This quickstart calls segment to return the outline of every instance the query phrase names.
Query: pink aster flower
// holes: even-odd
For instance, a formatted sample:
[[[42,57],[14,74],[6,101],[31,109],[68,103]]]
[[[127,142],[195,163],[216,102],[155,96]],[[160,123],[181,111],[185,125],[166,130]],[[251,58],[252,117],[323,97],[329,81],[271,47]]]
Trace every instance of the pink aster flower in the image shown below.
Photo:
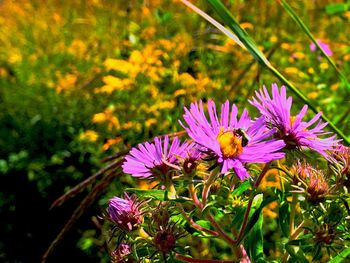
[[[323,50],[328,56],[332,56],[333,53],[328,44],[325,43],[320,40],[317,40],[317,42]],[[310,49],[313,53],[314,52],[317,50],[317,46],[312,42],[310,45]]]
[[[108,219],[116,225],[120,229],[124,231],[131,231],[137,229],[144,219],[140,210],[140,206],[142,205],[142,202],[138,202],[135,195],[131,196],[131,197],[125,193],[125,199],[117,197],[113,197],[113,198],[109,200],[108,213]]]
[[[258,93],[256,90],[256,98],[254,98],[249,102],[257,108],[264,117],[266,126],[270,128],[276,128],[275,137],[284,140],[285,144],[286,144],[285,149],[300,149],[306,147],[318,152],[328,159],[328,154],[324,151],[331,150],[337,144],[338,140],[335,139],[335,135],[329,137],[321,138],[325,135],[329,135],[330,133],[323,130],[327,123],[323,123],[320,119],[322,113],[321,112],[315,115],[310,121],[306,122],[302,121],[309,106],[305,105],[296,116],[291,115],[292,97],[286,97],[286,88],[282,85],[280,91],[277,84],[272,84],[272,99],[270,96],[265,86]]]
[[[266,131],[261,118],[252,123],[246,110],[244,110],[240,118],[237,118],[238,108],[233,104],[230,112],[230,103],[227,100],[221,107],[220,119],[218,119],[215,103],[211,100],[208,100],[208,105],[209,121],[204,112],[202,101],[198,104],[193,102],[189,109],[185,108],[184,119],[188,126],[181,124],[186,130],[189,136],[198,144],[206,148],[216,159],[221,166],[221,173],[226,173],[231,167],[241,180],[249,176],[249,174],[244,166],[244,163],[264,163],[284,157],[284,153],[278,151],[286,145],[280,140],[264,140],[272,135],[275,131]]]
[[[179,164],[179,159],[186,157],[188,152],[194,147],[194,143],[189,143],[187,142],[181,143],[177,136],[174,138],[169,149],[169,137],[165,135],[163,142],[161,138],[156,137],[153,143],[146,142],[142,144],[140,144],[136,147],[131,149],[129,153],[125,158],[125,161],[122,166],[124,172],[133,175],[134,177],[151,178],[162,177],[166,175],[171,170],[170,163],[175,165]]]

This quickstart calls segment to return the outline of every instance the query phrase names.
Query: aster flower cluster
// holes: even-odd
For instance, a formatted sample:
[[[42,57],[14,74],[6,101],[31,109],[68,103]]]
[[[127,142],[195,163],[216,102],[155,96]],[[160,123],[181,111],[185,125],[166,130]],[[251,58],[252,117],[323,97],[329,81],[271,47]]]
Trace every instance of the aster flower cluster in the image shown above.
[[[271,92],[265,87],[256,92],[249,102],[260,114],[251,118],[247,109],[241,109],[227,101],[218,107],[212,99],[195,102],[184,108],[183,118],[179,122],[184,129],[183,133],[188,135],[187,139],[181,140],[179,136],[159,136],[150,141],[142,143],[131,149],[124,159],[122,166],[123,172],[138,180],[144,180],[150,185],[147,190],[131,189],[142,196],[124,194],[124,198],[115,197],[110,199],[107,218],[117,230],[117,243],[111,255],[114,262],[131,262],[138,257],[138,249],[146,249],[150,254],[146,259],[156,263],[175,259],[186,262],[210,262],[205,259],[194,259],[182,254],[188,254],[181,245],[181,241],[195,232],[198,236],[222,239],[234,250],[232,257],[234,262],[250,262],[251,251],[247,252],[243,240],[257,221],[251,215],[251,209],[261,213],[260,204],[272,202],[259,193],[263,190],[273,200],[279,199],[280,209],[274,212],[284,218],[289,218],[288,226],[290,239],[296,239],[299,235],[308,234],[306,229],[303,233],[304,222],[313,222],[309,215],[324,212],[318,215],[315,224],[313,236],[310,240],[317,248],[324,245],[332,246],[342,234],[322,237],[318,228],[320,222],[334,230],[339,222],[330,218],[335,205],[325,201],[335,196],[342,187],[346,187],[349,171],[350,150],[342,145],[336,136],[325,130],[327,123],[322,122],[320,112],[307,120],[307,105],[303,106],[296,115],[292,107],[292,97],[287,96],[286,88],[273,84]],[[280,186],[274,184],[275,190],[260,187],[266,174],[277,176]],[[296,208],[299,201],[304,200],[303,204],[298,205],[304,210],[298,214]],[[330,169],[320,167],[322,163]],[[341,226],[346,230],[349,226]]]
[[[184,119],[180,122],[193,142],[185,142],[181,143],[178,137],[174,138],[169,149],[169,137],[165,136],[163,141],[160,137],[155,138],[154,142],[143,143],[132,149],[125,159],[123,166],[124,172],[140,178],[158,178],[172,175],[174,167],[185,163],[184,170],[188,172],[198,159],[212,158],[220,168],[220,172],[224,174],[232,169],[241,180],[250,177],[249,173],[246,168],[246,164],[253,163],[266,163],[283,158],[286,150],[301,150],[306,148],[315,151],[328,158],[327,150],[332,150],[338,142],[335,135],[330,135],[324,129],[327,124],[320,121],[321,113],[316,114],[310,121],[303,121],[307,111],[306,104],[296,116],[291,115],[292,97],[287,97],[286,89],[283,85],[280,90],[277,85],[272,84],[272,99],[265,87],[256,93],[256,97],[249,102],[258,109],[262,115],[254,119],[249,118],[248,112],[245,108],[239,117],[237,105],[230,105],[229,100],[222,104],[219,114],[213,100],[207,100],[207,117],[202,100],[198,103],[192,103],[189,108],[185,108]]]

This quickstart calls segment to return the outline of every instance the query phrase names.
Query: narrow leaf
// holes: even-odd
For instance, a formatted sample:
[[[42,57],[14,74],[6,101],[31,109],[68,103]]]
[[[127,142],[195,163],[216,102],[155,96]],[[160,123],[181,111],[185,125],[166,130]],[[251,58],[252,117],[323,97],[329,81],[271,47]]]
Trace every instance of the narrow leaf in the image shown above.
[[[345,261],[350,254],[350,248],[347,248],[344,250],[339,254],[327,263],[336,263],[347,262]]]
[[[229,30],[223,26],[214,19],[204,12],[197,7],[190,3],[189,1],[185,0],[179,0],[194,11],[205,19],[220,30],[222,32],[236,43],[244,49],[246,49],[244,45],[242,43],[237,37],[236,35],[235,35]]]
[[[249,234],[248,235],[246,239],[247,249],[249,254],[249,258],[251,259],[253,263],[259,261],[264,258],[263,247],[263,237],[262,233],[263,219],[262,213],[260,213],[259,217],[256,223]]]
[[[245,181],[238,187],[232,191],[231,195],[234,196],[238,196],[242,195],[244,191],[248,190],[251,186],[249,181],[247,180]]]

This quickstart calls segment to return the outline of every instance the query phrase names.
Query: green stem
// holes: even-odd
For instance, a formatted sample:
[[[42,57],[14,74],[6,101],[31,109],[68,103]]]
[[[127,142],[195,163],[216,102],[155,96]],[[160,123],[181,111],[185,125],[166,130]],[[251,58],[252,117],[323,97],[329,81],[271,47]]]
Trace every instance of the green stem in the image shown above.
[[[219,236],[219,234],[217,232],[203,227],[194,222],[192,218],[189,217],[180,203],[177,203],[177,206],[181,213],[188,223],[190,225],[194,228],[200,231],[205,232],[211,235],[215,236]]]
[[[208,213],[207,218],[210,222],[214,228],[218,233],[220,237],[228,243],[233,246],[236,245],[236,241],[229,236],[227,234],[221,227],[217,222],[214,217],[210,214],[209,215]]]
[[[212,172],[209,176],[209,177],[205,183],[203,188],[202,195],[202,207],[205,207],[212,183],[214,182],[217,176],[217,175],[213,170]]]
[[[217,260],[201,259],[192,258],[185,256],[184,256],[180,254],[176,254],[175,257],[180,260],[184,262],[203,263],[232,263],[232,261]]]
[[[292,197],[291,209],[290,216],[290,236],[292,236],[294,232],[295,216],[297,200],[297,195],[298,194],[294,193],[293,192]]]
[[[235,238],[235,243],[238,243],[242,237],[244,233],[246,226],[248,222],[249,215],[252,205],[254,197],[252,192],[249,200],[247,207],[239,233],[236,239]],[[256,181],[254,185],[255,190],[257,189],[261,182],[263,178],[269,169],[271,164],[271,162],[267,163],[266,163],[264,167]]]

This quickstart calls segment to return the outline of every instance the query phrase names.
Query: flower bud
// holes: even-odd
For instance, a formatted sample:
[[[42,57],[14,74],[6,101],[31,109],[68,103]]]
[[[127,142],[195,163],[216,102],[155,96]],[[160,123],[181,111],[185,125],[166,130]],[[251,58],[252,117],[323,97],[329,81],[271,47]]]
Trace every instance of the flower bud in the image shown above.
[[[159,230],[154,238],[154,240],[155,246],[157,250],[163,253],[167,253],[174,249],[175,248],[176,238],[172,232],[167,229],[163,229],[165,230]]]
[[[136,201],[136,196],[129,197],[125,192],[125,199],[120,198],[118,197],[114,197],[109,200],[108,215],[108,219],[114,223],[118,228],[124,231],[132,231],[138,228],[138,226],[142,223],[143,219],[142,215],[140,211],[140,207],[141,203]]]
[[[201,151],[193,144],[191,144],[191,148],[187,151],[187,155],[184,159],[182,165],[184,173],[189,175],[193,173],[197,167],[199,163],[199,161],[202,155]]]
[[[333,242],[335,238],[335,234],[334,227],[328,224],[322,224],[316,232],[314,238],[317,243],[323,243],[328,245],[332,243]]]
[[[350,148],[339,144],[333,152],[332,157],[334,158],[334,162],[330,164],[333,166],[340,176],[339,181],[345,186],[349,188],[350,188]]]
[[[156,225],[160,227],[160,226],[164,226],[168,225],[170,217],[169,211],[167,206],[161,206],[157,208],[159,209],[154,210],[153,214],[152,212],[152,217],[153,221]]]
[[[327,183],[324,178],[323,173],[320,172],[322,171],[318,171],[318,173],[311,173],[308,182],[307,193],[309,194],[307,198],[310,202],[314,203],[321,202],[323,201],[325,196],[328,192],[329,188]]]
[[[293,183],[298,186],[304,186],[304,192],[306,195],[306,200],[314,204],[320,202],[324,201],[326,195],[329,191],[329,187],[324,175],[323,171],[314,168],[310,165],[306,163],[302,163],[298,161],[298,162],[293,168],[294,172]]]
[[[128,261],[127,258],[131,253],[131,248],[129,244],[124,243],[120,243],[116,250],[115,250],[111,253],[112,261],[114,263],[120,263],[127,262],[131,262],[130,260]]]

